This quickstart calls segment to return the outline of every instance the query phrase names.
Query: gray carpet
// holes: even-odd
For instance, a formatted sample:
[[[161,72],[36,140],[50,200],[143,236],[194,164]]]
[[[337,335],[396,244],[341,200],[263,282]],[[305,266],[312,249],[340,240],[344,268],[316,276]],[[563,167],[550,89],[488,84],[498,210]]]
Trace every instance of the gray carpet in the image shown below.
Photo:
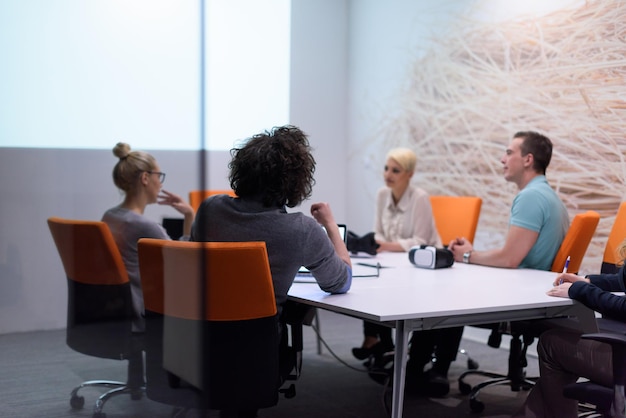
[[[123,380],[126,372],[126,362],[93,358],[75,352],[66,346],[64,330],[0,335],[1,356],[0,361],[0,417],[51,417],[68,418],[91,417],[95,400],[103,390],[88,388],[82,390],[86,400],[84,409],[72,410],[69,404],[69,395],[72,389],[84,380],[97,379]],[[321,333],[329,346],[347,365],[341,363],[324,348],[321,355],[317,354],[315,334],[310,327],[305,327],[305,345],[303,375],[296,384],[298,394],[292,399],[281,398],[277,407],[260,411],[260,418],[304,418],[315,417],[344,418],[383,418],[388,416],[384,404],[385,392],[383,387],[370,379],[365,373],[361,362],[351,357],[350,348],[361,343],[362,322],[352,318],[320,311]],[[467,397],[459,393],[455,378],[467,368],[465,357],[460,355],[450,370],[451,392],[446,398],[432,399],[407,394],[404,407],[404,417],[501,417],[510,415],[525,399],[527,392],[513,392],[505,386],[486,389],[480,398],[486,405],[484,412],[477,414],[470,411]],[[107,418],[171,417],[174,409],[170,406],[156,403],[144,397],[139,400],[132,400],[126,395],[108,401],[104,408]],[[494,371],[506,371],[508,351],[495,348],[464,338],[461,344],[483,368]],[[536,359],[529,358],[528,374],[534,377],[537,373]],[[193,410],[187,417],[218,416],[213,412],[203,415]],[[478,383],[482,378],[475,378],[469,383]]]

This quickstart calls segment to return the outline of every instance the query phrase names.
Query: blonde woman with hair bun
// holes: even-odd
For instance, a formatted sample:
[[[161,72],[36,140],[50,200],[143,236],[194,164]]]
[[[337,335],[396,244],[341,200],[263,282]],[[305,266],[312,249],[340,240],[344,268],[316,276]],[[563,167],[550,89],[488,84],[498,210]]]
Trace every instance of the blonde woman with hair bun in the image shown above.
[[[130,279],[133,304],[133,332],[143,332],[145,327],[144,320],[144,308],[139,271],[137,248],[137,241],[141,238],[147,238],[170,239],[165,230],[160,224],[144,216],[144,212],[147,205],[155,203],[172,207],[184,216],[183,239],[189,239],[194,216],[194,211],[190,205],[177,195],[162,189],[165,176],[155,158],[148,153],[140,151],[131,151],[131,147],[127,143],[119,142],[113,149],[113,154],[119,159],[114,168],[112,174],[114,184],[125,194],[122,203],[106,211],[102,219],[110,228],[121,254]]]

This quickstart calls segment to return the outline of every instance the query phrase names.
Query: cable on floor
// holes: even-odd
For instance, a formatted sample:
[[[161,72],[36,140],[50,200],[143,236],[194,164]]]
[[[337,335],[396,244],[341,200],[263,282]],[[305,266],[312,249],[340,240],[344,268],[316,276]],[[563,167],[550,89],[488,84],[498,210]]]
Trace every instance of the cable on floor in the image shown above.
[[[332,356],[334,358],[340,363],[350,369],[362,373],[366,373],[371,376],[372,374],[386,377],[382,392],[381,401],[383,408],[389,417],[391,415],[391,409],[390,402],[386,401],[387,395],[391,392],[390,389],[391,376],[389,373],[382,371],[364,369],[359,369],[349,364],[335,353],[321,335],[315,325],[311,324],[311,327],[319,340]],[[370,356],[370,361],[374,361],[371,358]]]

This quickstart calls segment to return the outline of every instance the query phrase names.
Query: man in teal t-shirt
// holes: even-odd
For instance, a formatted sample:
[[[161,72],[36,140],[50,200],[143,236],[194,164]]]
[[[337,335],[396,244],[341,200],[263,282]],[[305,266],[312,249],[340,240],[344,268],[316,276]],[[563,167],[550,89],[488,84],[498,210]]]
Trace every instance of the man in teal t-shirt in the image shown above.
[[[503,166],[505,179],[516,184],[520,190],[513,202],[509,224],[509,228],[503,248],[474,252],[472,244],[464,238],[459,238],[450,244],[449,249],[453,252],[456,261],[490,266],[512,268],[528,268],[549,270],[569,227],[569,217],[565,207],[557,195],[548,184],[545,175],[552,153],[552,143],[546,136],[531,131],[525,131],[516,133],[501,160]]]

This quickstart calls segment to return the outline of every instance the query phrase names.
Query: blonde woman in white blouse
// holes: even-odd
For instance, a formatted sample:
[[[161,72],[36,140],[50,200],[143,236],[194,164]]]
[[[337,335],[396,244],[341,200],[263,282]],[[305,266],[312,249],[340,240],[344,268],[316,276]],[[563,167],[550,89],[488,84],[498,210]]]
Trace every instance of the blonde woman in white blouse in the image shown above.
[[[406,252],[414,245],[430,245],[441,247],[442,243],[436,229],[428,193],[422,189],[410,184],[415,171],[417,158],[414,152],[407,148],[395,148],[388,152],[384,169],[385,186],[378,191],[376,203],[375,232],[375,240],[380,246],[377,251]],[[450,363],[455,359],[462,334],[463,327],[431,331],[415,332],[411,341],[410,358],[407,367],[407,379],[413,383],[407,387],[430,396],[444,396],[449,390],[447,375]],[[364,322],[364,340],[361,347],[352,349],[354,356],[360,359],[374,356],[374,363],[381,358],[382,354],[393,349],[391,329],[375,324]],[[424,371],[425,366],[431,362],[434,353],[437,360],[431,370]]]
[[[405,148],[395,148],[388,152],[384,172],[384,179],[386,186],[378,190],[376,205],[375,230],[375,238],[380,247],[378,251],[384,251],[407,252],[413,245],[431,245],[441,247],[441,242],[436,229],[432,212],[429,196],[424,190],[410,184],[416,165],[416,155],[412,150]]]

